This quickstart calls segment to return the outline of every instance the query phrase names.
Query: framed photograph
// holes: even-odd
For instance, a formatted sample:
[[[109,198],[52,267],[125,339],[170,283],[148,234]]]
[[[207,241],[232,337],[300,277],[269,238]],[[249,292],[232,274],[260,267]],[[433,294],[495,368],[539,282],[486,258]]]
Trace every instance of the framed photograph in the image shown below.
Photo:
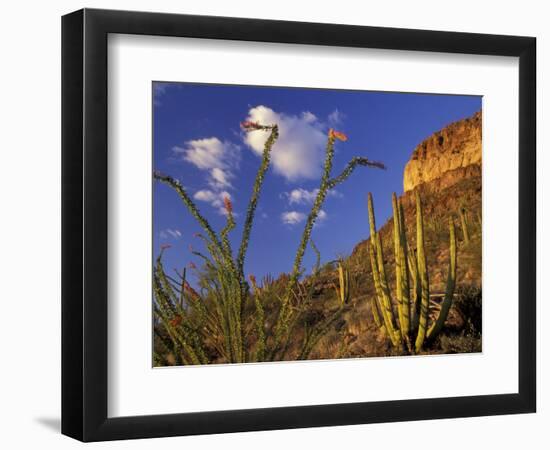
[[[83,441],[93,441],[536,412],[536,273],[535,38],[341,25],[83,9],[63,17],[62,24],[62,225],[62,433]]]

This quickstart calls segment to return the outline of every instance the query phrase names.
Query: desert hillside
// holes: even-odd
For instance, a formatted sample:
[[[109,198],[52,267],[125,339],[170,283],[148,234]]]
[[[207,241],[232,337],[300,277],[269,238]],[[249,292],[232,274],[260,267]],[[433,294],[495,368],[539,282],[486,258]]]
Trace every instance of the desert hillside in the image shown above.
[[[185,271],[177,281],[164,273],[160,253],[155,268],[155,289],[158,319],[155,325],[155,365],[167,365],[310,359],[326,359],[415,354],[432,354],[481,352],[482,169],[482,118],[479,112],[472,116],[448,125],[420,143],[413,149],[403,175],[404,194],[394,200],[394,216],[384,223],[377,222],[375,246],[371,246],[365,193],[365,240],[358,242],[350,255],[337,261],[322,261],[315,245],[309,242],[319,258],[316,267],[307,275],[297,271],[274,278],[267,276],[260,280],[250,275],[248,282],[238,277],[232,261],[213,250],[215,262],[221,257],[224,263],[216,263],[197,252],[206,262],[200,273],[199,293],[185,281]],[[231,253],[226,233],[234,226],[231,201],[225,198],[228,224],[222,233],[223,252]],[[266,127],[253,122],[245,122],[246,128],[271,130],[270,145],[275,141],[277,126]],[[347,140],[344,134],[330,130],[328,155],[336,139]],[[190,203],[179,184],[170,177],[158,175],[160,179],[170,183]],[[227,303],[242,298],[242,303],[229,303],[232,309],[225,315],[218,297]],[[419,330],[421,321],[424,335],[418,331],[418,343],[411,346],[413,329]],[[392,202],[390,197],[373,199],[375,203]],[[223,320],[218,321],[212,311],[219,311]],[[422,205],[422,213],[416,217],[417,205]],[[430,325],[438,330],[428,337]],[[410,325],[402,320],[405,315],[411,318]]]
[[[415,191],[419,189],[424,207],[424,218],[429,277],[434,302],[440,301],[445,288],[449,255],[449,219],[454,220],[458,237],[457,294],[443,333],[429,353],[446,353],[481,350],[481,222],[482,218],[481,191],[482,119],[479,111],[471,117],[451,124],[427,138],[414,149],[404,171],[404,194],[400,197],[404,210],[408,238],[414,247],[415,213]],[[346,262],[350,270],[353,307],[345,314],[334,332],[327,335],[318,347],[316,357],[324,358],[337,351],[343,356],[352,357],[367,354],[380,356],[395,353],[388,341],[374,325],[369,298],[375,294],[367,247],[369,239],[359,242]],[[315,284],[315,291],[319,299],[317,314],[322,315],[334,297],[334,285],[337,281],[337,274],[332,263],[323,268],[324,274]],[[393,219],[389,219],[380,229],[388,278],[391,289],[395,288],[393,245]],[[375,202],[392,201],[388,199],[377,198]],[[366,221],[365,228],[367,234],[368,225]]]
[[[431,256],[440,263],[444,262],[448,236],[447,221],[453,217],[458,230],[459,240],[463,242],[462,217],[464,217],[473,242],[480,230],[482,209],[481,200],[482,196],[481,161],[482,148],[481,141],[481,115],[479,111],[471,117],[451,124],[428,138],[415,148],[404,170],[404,194],[400,197],[404,207],[407,226],[413,227],[415,214],[414,191],[419,189],[424,205],[425,225],[428,238],[427,243],[431,248]],[[462,260],[459,269],[458,281],[464,283],[481,284],[481,258],[476,265],[469,260],[479,256],[475,254],[482,243],[476,241],[476,245],[463,245],[458,252]],[[352,259],[357,265],[365,254],[367,240],[358,244],[352,252]],[[435,273],[431,279],[437,289],[443,289],[444,278]],[[391,219],[381,227],[382,238],[389,237],[392,225]],[[375,199],[380,202],[388,199]],[[409,233],[413,239],[413,233]]]

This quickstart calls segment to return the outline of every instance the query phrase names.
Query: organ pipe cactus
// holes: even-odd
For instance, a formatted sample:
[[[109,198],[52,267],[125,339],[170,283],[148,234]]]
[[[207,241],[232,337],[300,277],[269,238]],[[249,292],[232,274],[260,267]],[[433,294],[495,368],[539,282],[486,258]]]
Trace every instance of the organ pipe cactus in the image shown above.
[[[430,288],[425,249],[422,204],[418,191],[416,193],[416,252],[411,249],[407,241],[403,208],[396,195],[392,196],[393,216],[393,234],[396,282],[395,295],[392,299],[386,275],[380,235],[376,228],[372,195],[368,194],[368,210],[371,235],[369,249],[369,253],[375,292],[371,306],[375,322],[387,335],[396,349],[404,349],[413,354],[421,352],[426,341],[433,339],[441,332],[452,304],[456,280],[457,261],[455,227],[451,218],[449,222],[449,231],[450,237],[448,274],[445,296],[438,316],[430,323]],[[397,320],[393,310],[397,309]],[[412,279],[412,290],[410,285]]]
[[[463,235],[463,239],[465,244],[468,244],[470,240],[468,225],[465,208],[460,208],[459,213],[461,224],[462,231]]]
[[[341,304],[344,305],[348,303],[350,296],[350,279],[349,270],[344,266],[342,261],[338,261],[338,286],[335,287],[336,292]]]
[[[430,327],[427,335],[428,339],[435,337],[441,331],[453,301],[453,295],[456,283],[456,269],[457,261],[456,240],[454,224],[451,218],[449,221],[450,243],[450,259],[448,271],[446,290],[445,296],[441,308],[440,314]]]

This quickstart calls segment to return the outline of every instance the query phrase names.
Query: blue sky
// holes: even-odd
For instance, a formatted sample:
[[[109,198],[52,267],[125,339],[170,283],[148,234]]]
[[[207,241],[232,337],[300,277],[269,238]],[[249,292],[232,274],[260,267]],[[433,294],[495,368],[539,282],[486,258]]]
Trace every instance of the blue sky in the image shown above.
[[[219,85],[154,82],[153,147],[154,169],[179,179],[203,214],[218,231],[226,224],[221,203],[225,195],[232,198],[238,227],[231,234],[234,249],[240,241],[242,223],[256,172],[260,162],[260,153],[268,133],[257,131],[247,134],[240,129],[239,122],[249,119],[269,124],[277,121],[281,132],[272,152],[272,165],[266,177],[252,234],[244,272],[260,277],[269,273],[275,277],[291,269],[294,255],[319,179],[328,129],[331,127],[348,135],[348,142],[337,142],[333,175],[338,175],[352,156],[362,156],[385,163],[386,171],[360,167],[326,199],[321,219],[314,229],[312,236],[325,262],[350,254],[354,246],[369,235],[366,202],[366,193],[373,192],[378,225],[382,225],[391,213],[391,192],[402,193],[403,169],[416,145],[431,134],[452,122],[469,116],[481,109],[481,97],[467,96]],[[153,253],[156,258],[161,244],[170,244],[171,248],[165,252],[165,267],[170,271],[198,261],[190,252],[189,246],[202,251],[201,242],[192,235],[201,230],[174,192],[165,185],[154,182]],[[308,249],[303,265],[309,270],[314,263],[314,254]]]

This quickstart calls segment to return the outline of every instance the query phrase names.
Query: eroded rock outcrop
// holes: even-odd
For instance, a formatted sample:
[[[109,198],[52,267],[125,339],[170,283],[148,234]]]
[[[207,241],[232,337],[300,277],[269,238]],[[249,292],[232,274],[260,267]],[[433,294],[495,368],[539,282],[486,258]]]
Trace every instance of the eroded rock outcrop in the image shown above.
[[[453,179],[459,180],[464,177],[464,172],[480,171],[482,156],[482,119],[481,112],[477,112],[473,116],[451,124],[427,138],[419,145],[415,149],[404,171],[404,192],[409,191],[422,184],[445,177],[447,187],[453,184]],[[472,164],[478,168],[471,168]],[[456,176],[452,176],[453,171]]]

